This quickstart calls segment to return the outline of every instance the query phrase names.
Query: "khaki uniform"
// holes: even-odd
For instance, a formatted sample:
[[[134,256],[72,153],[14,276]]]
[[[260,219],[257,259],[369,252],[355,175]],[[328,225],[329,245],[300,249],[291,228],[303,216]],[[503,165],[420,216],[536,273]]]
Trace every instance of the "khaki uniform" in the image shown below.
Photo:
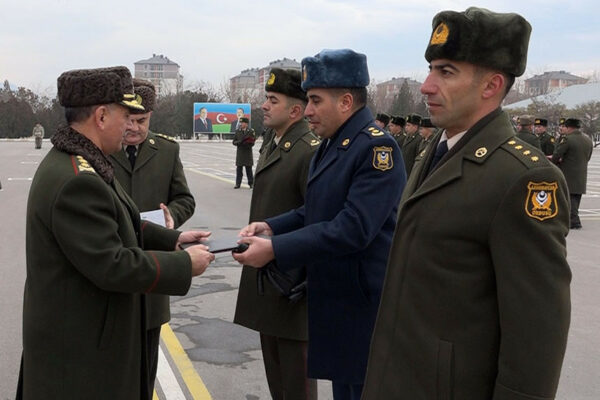
[[[90,141],[67,127],[53,136],[55,145],[40,164],[32,183],[28,201],[26,231],[27,278],[25,285],[23,319],[23,399],[139,399],[146,395],[147,383],[142,371],[147,364],[143,332],[145,327],[144,294],[149,292],[176,295],[185,295],[191,283],[191,260],[185,251],[165,251],[174,249],[179,232],[148,223],[141,224],[138,209],[116,180],[111,179],[111,164]],[[65,138],[61,145],[68,150],[60,150],[55,139]],[[142,247],[156,251],[143,251]]]
[[[546,132],[543,132],[542,134],[538,136],[540,143],[540,147],[542,151],[546,156],[550,156],[553,155],[555,147],[555,140],[553,136]]]
[[[539,149],[541,149],[540,141],[538,137],[530,131],[522,130],[521,132],[517,133],[517,137],[527,143]]]
[[[415,159],[419,153],[419,149],[422,138],[418,133],[414,133],[416,134],[406,136],[404,141],[402,145],[401,144],[402,156],[404,161],[406,172],[406,176],[409,177],[411,173]]]
[[[516,140],[508,116],[498,108],[473,126],[442,159],[430,175],[425,175],[436,149],[432,145],[426,154],[417,160],[402,197],[377,320],[372,340],[366,380],[362,399],[461,400],[500,400],[553,399],[556,392],[567,339],[570,315],[570,270],[566,260],[566,236],[568,232],[568,191],[562,174],[535,148]],[[545,246],[529,245],[534,238]]]

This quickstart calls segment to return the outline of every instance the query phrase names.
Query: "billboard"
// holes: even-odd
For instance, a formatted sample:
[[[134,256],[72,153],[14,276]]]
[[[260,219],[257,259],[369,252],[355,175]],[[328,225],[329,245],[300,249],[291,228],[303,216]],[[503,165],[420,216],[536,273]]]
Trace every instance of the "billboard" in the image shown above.
[[[239,118],[244,117],[250,119],[251,111],[251,105],[248,103],[194,103],[193,111],[194,133],[196,135],[202,133],[224,133],[235,132],[238,126],[238,122]]]

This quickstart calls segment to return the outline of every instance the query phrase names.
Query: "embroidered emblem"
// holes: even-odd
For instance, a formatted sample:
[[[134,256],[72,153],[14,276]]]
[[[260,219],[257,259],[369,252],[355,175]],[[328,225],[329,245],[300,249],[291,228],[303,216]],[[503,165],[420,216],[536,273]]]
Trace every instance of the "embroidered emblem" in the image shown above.
[[[274,84],[276,78],[274,73],[270,73],[269,80],[268,78],[267,85],[269,85],[269,86]]]
[[[96,172],[94,168],[90,165],[86,159],[79,155],[76,157],[78,164],[77,166],[79,171],[84,172]]]
[[[509,145],[513,145],[517,143],[516,142],[515,140],[512,140],[508,142]]]
[[[149,139],[149,143],[151,144],[155,144],[155,143],[154,139]]]
[[[347,138],[342,142],[342,146],[347,146],[349,144],[350,140]]]
[[[137,94],[135,99],[137,103],[139,103],[140,105],[144,105],[142,104],[143,100],[141,96],[142,95]]]
[[[487,148],[483,147],[480,148],[475,151],[475,156],[479,158],[484,157],[487,153]]]
[[[436,29],[434,31],[431,38],[430,45],[440,45],[446,43],[450,32],[448,26],[444,23],[440,23]]]
[[[291,147],[291,142],[287,141],[288,142],[285,142],[284,146],[287,150],[288,149]]]
[[[527,186],[528,188],[528,192],[525,204],[525,210],[528,216],[542,221],[553,218],[558,214],[558,205],[556,199],[556,192],[558,188],[557,182],[529,182]]]
[[[374,147],[373,150],[374,153],[373,158],[373,164],[374,168],[383,171],[389,170],[393,168],[393,162],[392,155],[393,147],[388,147],[383,146],[381,147]]]

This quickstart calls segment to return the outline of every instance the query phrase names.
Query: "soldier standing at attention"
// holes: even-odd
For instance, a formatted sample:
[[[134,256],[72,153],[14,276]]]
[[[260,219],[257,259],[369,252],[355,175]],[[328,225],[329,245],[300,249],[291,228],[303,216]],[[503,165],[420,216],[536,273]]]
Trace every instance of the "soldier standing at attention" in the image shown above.
[[[566,236],[568,232],[568,192],[564,177],[556,167],[532,146],[516,140],[509,117],[499,106],[516,78],[524,73],[531,25],[519,14],[503,13],[472,7],[463,12],[442,11],[433,18],[433,30],[425,55],[431,70],[421,87],[433,123],[441,129],[426,154],[416,162],[401,201],[380,307],[372,342],[363,396],[363,400],[384,400],[409,399],[497,400],[554,399],[557,389],[569,329],[571,272],[566,259]],[[531,246],[533,236],[545,246]]]
[[[404,132],[404,127],[406,123],[404,118],[396,116],[393,116],[388,126],[389,128],[389,132],[396,140],[400,148],[401,148],[405,137]]]
[[[265,87],[266,99],[262,106],[264,114],[264,125],[274,132],[261,153],[257,165],[251,202],[249,222],[260,221],[304,205],[309,165],[312,157],[320,142],[311,132],[303,115],[307,102],[306,93],[302,90],[300,71],[272,68]],[[255,268],[244,266],[240,283],[234,322],[260,332],[261,345],[267,378],[272,399],[317,399],[317,381],[307,378],[306,352],[308,339],[306,297],[294,302],[285,297]]]
[[[195,207],[195,201],[188,187],[179,155],[179,146],[174,139],[168,136],[154,133],[149,130],[150,119],[156,102],[155,88],[151,82],[139,79],[133,79],[134,89],[138,100],[140,100],[144,110],[132,110],[131,118],[132,124],[124,136],[122,150],[111,155],[110,160],[113,165],[116,178],[141,212],[150,211],[161,208],[165,214],[166,228],[175,229],[179,227],[193,215]],[[169,295],[149,294],[145,296],[146,304],[146,326],[149,363],[148,377],[149,393],[153,393],[158,361],[158,350],[161,326],[170,320]]]
[[[390,123],[390,117],[388,114],[384,113],[378,113],[375,119],[375,123],[382,131],[386,131],[387,132],[389,121]]]
[[[548,120],[541,118],[536,118],[534,124],[534,130],[535,134],[538,138],[540,143],[540,147],[543,153],[547,156],[552,156],[554,152],[554,145],[555,141],[554,137],[550,135],[547,131]]]
[[[58,129],[51,139],[54,146],[40,164],[32,181],[27,207],[26,240],[27,277],[25,282],[23,320],[23,354],[17,399],[98,399],[129,400],[150,398],[147,365],[145,293],[183,295],[188,291],[192,277],[203,273],[214,256],[202,245],[188,247],[185,251],[174,251],[182,243],[194,242],[204,236],[198,232],[178,232],[148,222],[142,223],[136,206],[117,181],[108,155],[122,150],[122,141],[127,129],[131,129],[130,110],[144,111],[134,95],[131,75],[126,67],[66,71],[58,79],[58,98],[69,125]]]
[[[237,147],[236,156],[236,182],[234,189],[240,188],[243,176],[243,169],[245,167],[248,184],[251,189],[253,186],[253,174],[252,170],[253,162],[253,158],[252,147],[254,146],[256,138],[254,130],[248,127],[249,121],[248,117],[241,117],[239,120],[239,127],[236,131],[233,140],[233,145]]]
[[[32,133],[34,137],[35,143],[35,148],[40,150],[42,146],[42,142],[45,132],[43,127],[40,123],[36,123],[36,124],[33,129]]]
[[[532,117],[528,115],[525,115],[518,118],[517,123],[517,137],[527,143],[541,150],[540,142],[539,138],[533,133],[533,127],[534,121]]]
[[[418,152],[419,154],[426,149],[429,144],[433,141],[436,128],[433,124],[430,118],[423,118],[421,124],[420,128],[419,133],[421,137],[421,140]]]
[[[303,78],[302,88],[307,90],[308,102],[305,113],[316,134],[324,139],[311,162],[304,206],[261,222],[254,222],[242,230],[242,242],[249,243],[247,251],[233,255],[241,264],[262,267],[274,258],[282,269],[307,267],[308,334],[308,378],[332,380],[333,395],[336,400],[360,399],[372,329],[376,314],[398,203],[405,181],[402,159],[396,141],[377,127],[366,104],[369,79],[366,56],[347,49],[337,50],[324,50],[314,57],[302,59]],[[253,235],[271,235],[270,240]]]
[[[581,229],[582,225],[578,213],[580,203],[582,195],[586,193],[587,173],[587,166],[592,154],[593,148],[593,144],[590,138],[579,130],[581,126],[580,119],[569,118],[564,121],[564,127],[552,158],[552,162],[558,165],[565,177],[568,185],[571,206],[570,211],[570,229]]]
[[[407,176],[408,178],[412,170],[415,159],[419,153],[419,149],[421,140],[419,133],[422,117],[417,114],[411,114],[407,116],[405,130],[406,136],[402,145],[401,148]]]

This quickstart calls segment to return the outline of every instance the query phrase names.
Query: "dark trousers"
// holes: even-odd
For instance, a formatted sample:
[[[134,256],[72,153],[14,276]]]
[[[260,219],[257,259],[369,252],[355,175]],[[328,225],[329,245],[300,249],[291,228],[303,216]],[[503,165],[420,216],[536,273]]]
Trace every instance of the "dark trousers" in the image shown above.
[[[355,384],[341,383],[336,381],[332,381],[332,385],[333,397],[334,400],[360,400],[363,388],[363,384]]]
[[[317,381],[312,379],[307,379],[307,342],[266,335],[260,334],[263,357],[269,389],[273,400],[317,400]]]
[[[581,202],[582,194],[570,194],[570,228],[581,228],[581,222],[578,214],[578,210]]]
[[[243,173],[243,168],[245,167],[248,184],[250,186],[254,185],[253,184],[253,177],[252,166],[237,166],[236,171],[236,186],[240,186],[242,181]]]
[[[154,385],[156,377],[157,371],[159,348],[160,336],[160,332],[161,328],[160,326],[157,328],[149,329],[146,331],[147,337],[146,336],[147,356],[148,361],[147,365],[148,369],[147,370],[148,400],[152,400],[154,389]]]

